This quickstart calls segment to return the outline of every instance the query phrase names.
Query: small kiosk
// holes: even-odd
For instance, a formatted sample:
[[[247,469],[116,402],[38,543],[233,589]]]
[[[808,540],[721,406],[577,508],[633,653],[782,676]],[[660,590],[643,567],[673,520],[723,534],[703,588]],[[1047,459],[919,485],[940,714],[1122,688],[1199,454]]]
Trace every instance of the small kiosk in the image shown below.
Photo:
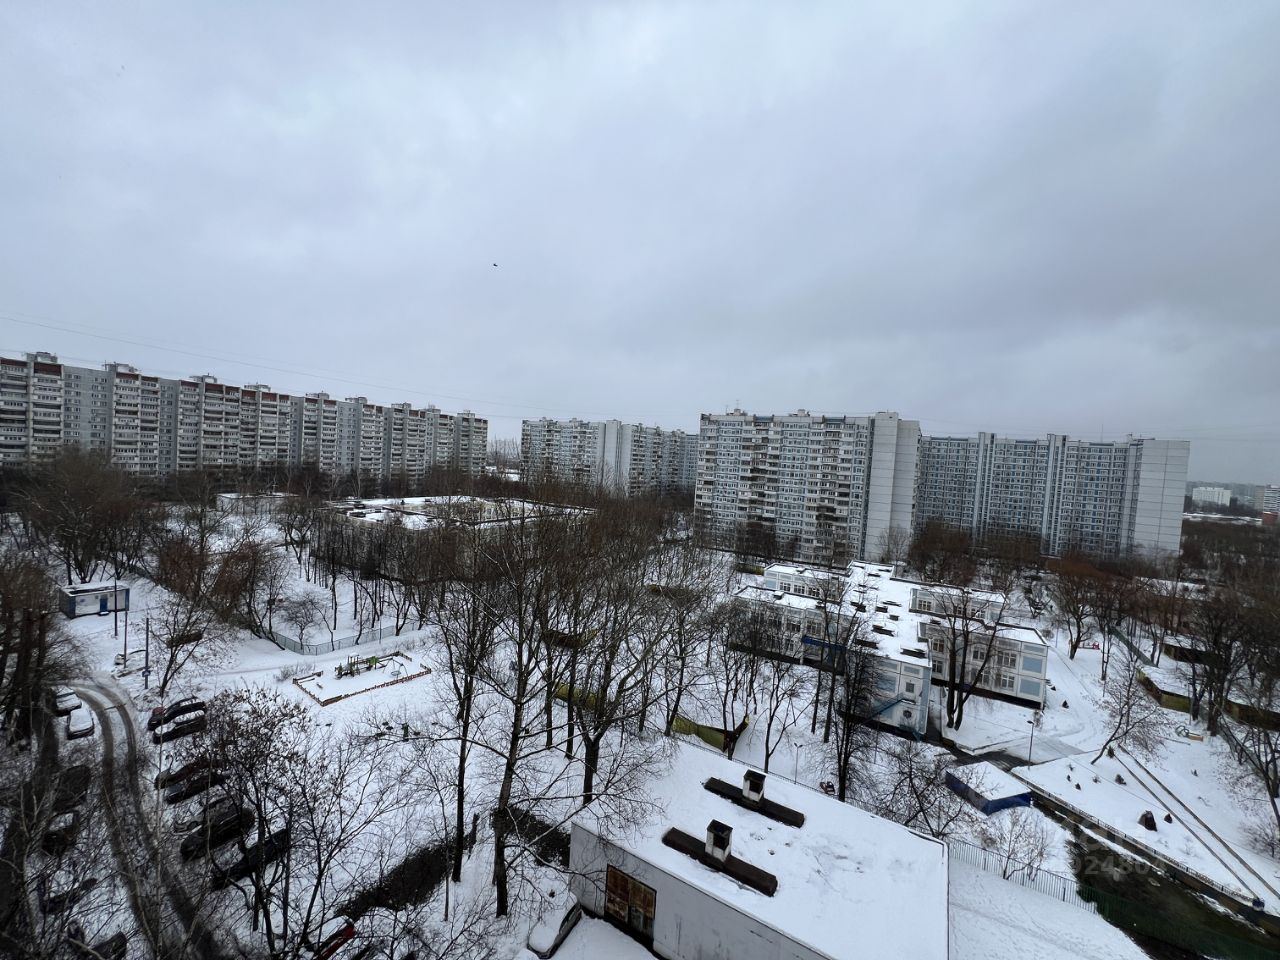
[[[60,590],[60,609],[69,618],[95,614],[104,615],[117,611],[128,611],[130,602],[130,584],[108,581],[104,582],[62,586]]]

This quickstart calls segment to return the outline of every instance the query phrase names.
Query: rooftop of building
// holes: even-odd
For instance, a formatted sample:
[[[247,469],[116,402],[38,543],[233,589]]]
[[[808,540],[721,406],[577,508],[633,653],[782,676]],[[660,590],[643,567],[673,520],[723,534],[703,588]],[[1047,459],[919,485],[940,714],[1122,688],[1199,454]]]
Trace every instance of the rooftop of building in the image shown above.
[[[946,845],[897,824],[769,774],[764,778],[763,799],[804,819],[795,827],[757,804],[736,802],[704,786],[709,780],[740,787],[749,768],[694,746],[680,745],[670,769],[647,785],[663,811],[618,833],[602,831],[590,807],[572,822],[718,900],[827,956],[849,956],[851,936],[856,936],[861,951],[917,957],[947,956],[948,876]],[[705,859],[663,841],[672,829],[702,845],[712,820],[730,826],[729,854],[765,877],[708,865]],[[769,878],[777,884],[771,896],[751,886],[753,880],[769,887]]]
[[[740,588],[736,595],[742,599],[767,602],[802,612],[820,611],[826,606],[823,599],[781,588],[782,578],[791,577],[790,583],[841,576],[847,577],[841,604],[844,615],[858,614],[866,619],[868,628],[864,641],[874,642],[878,653],[891,659],[918,664],[929,657],[928,645],[920,636],[920,624],[929,622],[942,623],[944,619],[937,614],[913,609],[913,595],[918,591],[945,597],[957,588],[899,577],[891,565],[853,561],[844,572],[790,563],[770,564],[756,582]],[[999,635],[1028,643],[1045,644],[1044,638],[1033,627],[1001,620]],[[1003,594],[980,590],[967,590],[968,602],[976,607],[985,601],[1008,607]]]

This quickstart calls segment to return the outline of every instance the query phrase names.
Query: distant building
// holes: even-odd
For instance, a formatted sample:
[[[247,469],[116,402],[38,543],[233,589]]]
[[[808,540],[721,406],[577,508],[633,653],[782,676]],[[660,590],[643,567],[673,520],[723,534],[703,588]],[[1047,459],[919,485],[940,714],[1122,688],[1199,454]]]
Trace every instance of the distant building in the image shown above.
[[[1280,485],[1269,485],[1260,489],[1261,498],[1258,507],[1261,511],[1275,513],[1280,511]]]
[[[1118,556],[1133,552],[1176,553],[1179,549],[1189,447],[1189,441],[1132,438],[1113,442],[1084,441],[1052,434],[1043,439],[1012,439],[981,432],[977,437],[922,437],[920,444],[915,510],[916,526],[932,518],[969,530],[979,539],[998,533],[1020,532],[1037,537],[1044,551],[1058,556],[1075,549],[1099,556]]]
[[[912,523],[914,486],[920,429],[918,421],[901,420],[896,413],[882,412],[872,416],[819,416],[802,410],[788,415],[755,415],[736,410],[728,414],[702,414],[695,493],[695,522],[701,534],[714,542],[811,562],[829,563],[861,558],[879,558],[894,535],[908,536]]]
[[[1191,495],[1194,503],[1204,505],[1230,506],[1232,499],[1232,491],[1228,488],[1209,486],[1199,486],[1194,488]]]
[[[702,750],[681,744],[670,768],[645,784],[655,801],[652,815],[613,829],[588,806],[571,821],[569,885],[584,911],[616,925],[662,957],[680,960],[821,960],[867,954],[945,960],[949,955],[947,845],[853,806]]]
[[[696,463],[697,438],[679,431],[613,421],[556,420],[544,418],[522,422],[521,451],[524,476],[531,480],[552,479],[581,486],[604,489],[630,496],[673,493],[692,490]]]
[[[432,407],[415,411],[408,403],[384,407],[359,396],[339,401],[322,392],[296,396],[274,392],[267,384],[229,385],[208,374],[183,379],[149,376],[124,363],[107,363],[100,369],[64,365],[52,353],[29,353],[21,359],[0,357],[0,465],[27,463],[68,445],[103,453],[122,469],[140,475],[160,475],[191,470],[233,471],[305,464],[337,476],[359,475],[374,481],[399,476],[419,482],[432,467],[451,467],[473,475],[482,472],[487,448],[487,421],[466,410],[454,416]]]

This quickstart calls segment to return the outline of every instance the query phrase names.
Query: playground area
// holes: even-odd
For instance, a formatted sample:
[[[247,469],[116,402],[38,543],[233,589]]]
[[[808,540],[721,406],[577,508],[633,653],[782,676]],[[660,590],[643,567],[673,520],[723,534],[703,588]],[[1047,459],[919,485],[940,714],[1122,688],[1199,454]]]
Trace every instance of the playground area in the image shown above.
[[[295,685],[322,706],[379,688],[411,681],[429,675],[432,668],[399,651],[377,655],[351,655],[335,666],[293,679]]]

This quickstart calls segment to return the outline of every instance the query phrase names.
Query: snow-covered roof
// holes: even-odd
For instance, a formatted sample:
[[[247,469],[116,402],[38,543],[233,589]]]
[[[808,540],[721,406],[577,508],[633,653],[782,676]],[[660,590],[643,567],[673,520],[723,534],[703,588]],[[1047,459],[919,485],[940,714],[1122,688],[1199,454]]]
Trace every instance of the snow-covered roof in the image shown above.
[[[649,783],[648,789],[666,810],[620,835],[604,833],[605,840],[795,940],[834,958],[854,955],[852,938],[856,938],[856,952],[909,957],[946,957],[949,889],[946,845],[898,824],[768,774],[763,796],[805,815],[802,827],[793,827],[732,802],[704,788],[703,783],[712,776],[738,786],[749,768],[691,745],[680,745],[670,770]],[[777,877],[775,894],[765,895],[663,843],[663,835],[673,827],[702,840],[712,819],[732,826],[730,854]],[[590,807],[575,818],[574,824],[597,836],[602,834]]]
[[[988,800],[996,800],[1028,794],[1031,790],[1028,786],[988,761],[980,761],[975,763],[955,766],[950,771],[954,777],[975,790]]]

